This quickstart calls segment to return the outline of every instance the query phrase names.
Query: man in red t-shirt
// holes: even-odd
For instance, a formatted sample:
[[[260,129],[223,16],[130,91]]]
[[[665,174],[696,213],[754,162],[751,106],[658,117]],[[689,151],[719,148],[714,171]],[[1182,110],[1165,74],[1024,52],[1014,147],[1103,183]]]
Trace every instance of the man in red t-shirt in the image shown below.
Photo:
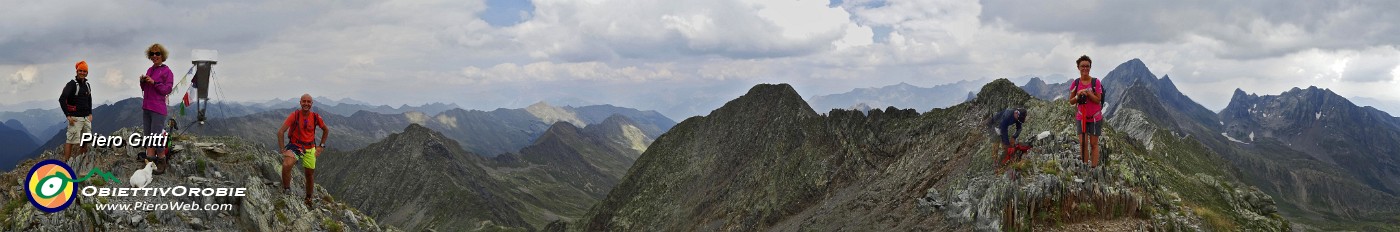
[[[278,152],[283,155],[282,172],[282,192],[289,192],[290,180],[290,173],[294,162],[300,160],[304,166],[306,197],[304,203],[309,206],[313,195],[315,160],[319,150],[323,150],[328,137],[329,130],[319,115],[311,110],[313,102],[312,97],[308,94],[304,94],[300,100],[300,109],[292,112],[284,122],[277,134],[278,145],[284,144],[284,138],[290,140]],[[322,131],[320,143],[315,143],[315,130],[318,126]]]

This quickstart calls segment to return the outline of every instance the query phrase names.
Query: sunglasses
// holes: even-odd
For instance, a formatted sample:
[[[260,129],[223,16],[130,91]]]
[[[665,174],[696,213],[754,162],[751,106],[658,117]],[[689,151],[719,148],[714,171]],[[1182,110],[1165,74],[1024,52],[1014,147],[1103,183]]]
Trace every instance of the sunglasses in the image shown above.
[[[147,55],[149,56],[153,56],[162,55],[162,53],[160,52],[148,52]]]
[[[1088,65],[1080,65],[1077,67],[1082,68],[1089,68],[1092,66]]]

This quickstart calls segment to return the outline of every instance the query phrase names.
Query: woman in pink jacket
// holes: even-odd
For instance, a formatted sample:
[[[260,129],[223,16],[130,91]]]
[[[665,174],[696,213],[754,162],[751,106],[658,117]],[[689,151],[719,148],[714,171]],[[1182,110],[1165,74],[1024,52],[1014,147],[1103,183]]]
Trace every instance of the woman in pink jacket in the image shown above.
[[[168,52],[162,45],[157,43],[150,46],[146,51],[146,57],[154,64],[141,76],[140,87],[143,93],[142,107],[143,111],[143,133],[147,135],[159,135],[163,133],[167,117],[166,97],[171,93],[174,82],[172,70],[163,63],[168,59]],[[165,150],[157,154],[154,147],[147,147],[146,151],[147,157],[154,157],[158,164],[155,174],[162,174],[167,166],[165,160]]]
[[[1102,111],[1102,102],[1103,89],[1100,80],[1089,75],[1092,64],[1092,60],[1085,54],[1077,59],[1076,63],[1080,76],[1071,82],[1070,104],[1076,105],[1076,113],[1075,118],[1080,126],[1080,136],[1081,160],[1093,167],[1098,167],[1100,158],[1098,141],[1102,131],[1103,116]]]

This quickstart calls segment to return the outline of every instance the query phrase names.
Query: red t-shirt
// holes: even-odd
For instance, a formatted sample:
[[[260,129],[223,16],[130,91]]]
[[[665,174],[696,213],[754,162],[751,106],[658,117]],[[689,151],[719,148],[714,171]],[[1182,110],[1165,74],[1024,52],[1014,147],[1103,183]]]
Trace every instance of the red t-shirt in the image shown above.
[[[317,127],[326,127],[320,116],[314,112],[306,111],[304,114],[302,110],[296,110],[285,120],[283,126],[288,128],[288,136],[290,143],[304,149],[312,147],[315,140],[314,134]]]
[[[1100,103],[1088,99],[1085,104],[1081,104],[1077,105],[1077,114],[1075,115],[1075,119],[1086,122],[1095,122],[1103,120],[1102,109]],[[1071,90],[1074,91],[1089,89],[1097,95],[1102,96],[1103,92],[1101,81],[1096,89],[1092,80],[1088,83],[1084,83],[1079,78],[1075,78],[1072,83]]]

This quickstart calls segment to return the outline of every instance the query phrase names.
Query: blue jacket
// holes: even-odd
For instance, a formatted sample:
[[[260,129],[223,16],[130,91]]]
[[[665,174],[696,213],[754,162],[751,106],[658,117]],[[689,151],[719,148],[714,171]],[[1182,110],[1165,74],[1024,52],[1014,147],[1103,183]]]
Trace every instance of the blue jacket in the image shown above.
[[[1011,135],[1011,138],[1018,138],[1020,133],[1022,129],[1022,121],[1017,119],[1015,116],[1015,112],[1019,109],[1007,109],[997,114],[997,119],[999,122],[998,128],[1004,133],[1007,133],[1010,126],[1014,124],[1016,128],[1016,133]],[[1025,112],[1021,112],[1022,120],[1025,116]]]

